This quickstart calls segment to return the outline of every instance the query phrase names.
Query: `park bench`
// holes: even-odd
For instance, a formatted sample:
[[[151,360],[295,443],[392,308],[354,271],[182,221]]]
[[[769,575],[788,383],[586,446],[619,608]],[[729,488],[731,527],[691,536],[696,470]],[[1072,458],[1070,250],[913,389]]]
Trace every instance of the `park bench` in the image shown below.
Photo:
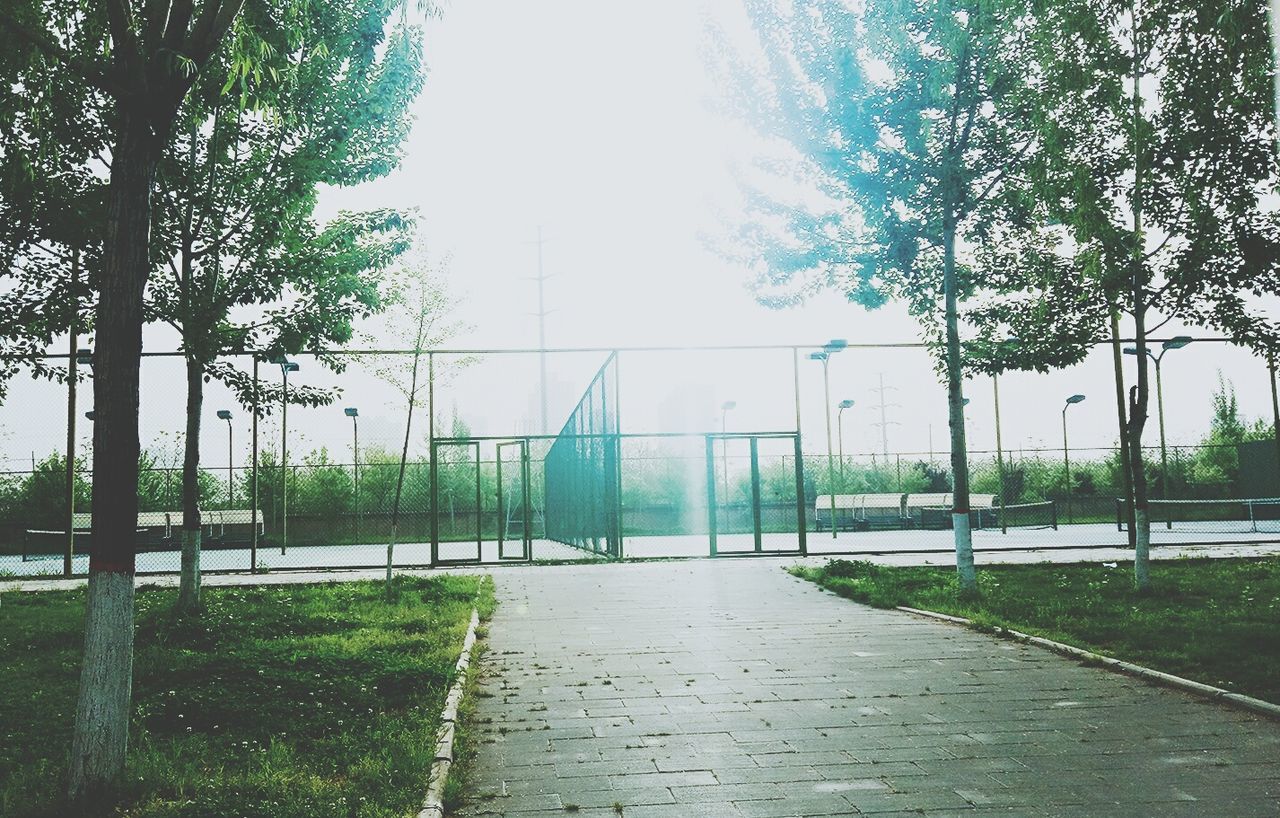
[[[906,520],[903,508],[904,495],[896,493],[874,494],[873,493],[834,495],[835,511],[834,524],[838,530],[902,529]],[[815,502],[815,524],[818,530],[830,530],[832,523],[832,495],[819,495]]]

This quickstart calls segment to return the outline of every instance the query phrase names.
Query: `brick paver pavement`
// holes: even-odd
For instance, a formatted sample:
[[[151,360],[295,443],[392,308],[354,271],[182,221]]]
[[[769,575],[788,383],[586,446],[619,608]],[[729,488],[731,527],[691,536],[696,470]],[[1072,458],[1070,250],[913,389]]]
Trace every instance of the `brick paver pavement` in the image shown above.
[[[1280,815],[1280,723],[962,628],[853,604],[785,574],[775,562],[738,561],[540,568],[501,573],[477,709],[478,758],[463,815],[667,817],[852,815],[857,814],[1128,816]]]

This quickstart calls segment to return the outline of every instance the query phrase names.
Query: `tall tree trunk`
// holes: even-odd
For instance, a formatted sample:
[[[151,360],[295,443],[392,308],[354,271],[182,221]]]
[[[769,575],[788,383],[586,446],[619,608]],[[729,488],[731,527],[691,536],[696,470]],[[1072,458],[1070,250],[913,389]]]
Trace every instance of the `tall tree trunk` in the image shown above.
[[[186,361],[187,373],[187,409],[182,487],[181,573],[177,609],[179,614],[193,613],[200,608],[201,584],[200,568],[202,532],[199,502],[199,442],[203,400],[204,370],[203,363],[189,356]]]
[[[1135,278],[1134,296],[1137,307],[1135,314],[1135,345],[1137,349],[1137,382],[1130,390],[1128,432],[1128,445],[1133,484],[1133,514],[1135,537],[1135,551],[1134,582],[1137,589],[1146,590],[1150,583],[1149,568],[1150,529],[1148,487],[1142,449],[1142,439],[1149,401],[1148,367],[1146,357],[1146,339],[1144,310],[1141,304],[1141,290]]]
[[[412,418],[416,404],[416,389],[422,341],[421,340],[426,313],[421,313],[420,317],[411,375],[405,433],[392,512],[391,535],[387,549],[386,576],[386,592],[388,600],[392,599],[393,591],[392,580],[394,556],[394,549],[398,536],[399,513],[410,439]]]
[[[1134,160],[1134,184],[1132,198],[1133,231],[1130,283],[1137,365],[1136,385],[1130,389],[1128,430],[1131,474],[1133,487],[1133,509],[1135,561],[1134,587],[1143,592],[1149,587],[1149,561],[1150,527],[1148,504],[1148,489],[1142,450],[1142,439],[1149,401],[1149,381],[1146,333],[1146,276],[1144,270],[1142,159],[1141,121],[1142,103],[1139,83],[1143,72],[1137,0],[1133,0],[1131,9],[1132,65],[1131,79],[1132,131],[1132,148]]]
[[[1121,464],[1122,485],[1125,513],[1127,517],[1127,533],[1130,549],[1136,546],[1136,531],[1133,498],[1133,471],[1127,441],[1127,399],[1124,381],[1122,344],[1120,335],[1119,316],[1117,310],[1111,309],[1110,323],[1119,435],[1119,453]]]
[[[961,357],[958,323],[958,304],[955,256],[955,219],[949,212],[944,218],[944,288],[946,335],[946,362],[949,420],[951,439],[951,463],[953,478],[953,506],[952,517],[957,569],[961,589],[966,592],[976,592],[976,580],[970,523],[970,495],[964,415]]]
[[[149,270],[150,195],[157,161],[154,138],[144,117],[126,108],[117,125],[110,176],[102,274],[96,320],[94,459],[92,494],[94,548],[90,559],[84,649],[67,786],[70,799],[86,803],[112,785],[123,771],[127,746],[131,695],[139,442],[138,421],[144,290]]]

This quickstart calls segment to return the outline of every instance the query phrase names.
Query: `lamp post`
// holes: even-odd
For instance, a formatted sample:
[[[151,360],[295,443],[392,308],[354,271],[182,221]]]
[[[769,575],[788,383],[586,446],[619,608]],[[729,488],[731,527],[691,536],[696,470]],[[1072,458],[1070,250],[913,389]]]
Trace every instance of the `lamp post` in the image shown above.
[[[356,539],[359,540],[360,524],[359,485],[358,462],[359,453],[358,444],[358,409],[354,407],[348,407],[344,409],[344,414],[352,419],[353,427],[353,478],[354,490],[355,530]]]
[[[67,444],[65,486],[67,499],[66,534],[67,538],[63,564],[63,574],[68,577],[72,575],[74,550],[75,488],[75,435],[77,380],[77,366],[86,366],[92,374],[93,360],[92,350],[88,348],[77,348],[69,360],[68,385]],[[77,338],[73,324],[71,342],[74,347]]]
[[[836,523],[835,476],[833,443],[831,417],[831,407],[829,381],[829,365],[831,356],[847,347],[847,341],[840,339],[833,339],[823,346],[822,350],[810,353],[809,358],[822,363],[824,388],[824,404],[827,444],[828,478],[831,518],[831,531],[833,539],[837,538]]]
[[[843,486],[845,477],[845,459],[843,447],[843,414],[845,410],[853,407],[855,403],[852,399],[844,399],[838,405],[838,418],[837,427],[840,468],[839,472],[840,474],[841,485]]]
[[[1071,479],[1066,414],[1070,406],[1085,401],[1085,394],[1073,394],[1066,399],[1062,412],[1064,471],[1066,482],[1067,511],[1068,523],[1073,522],[1072,516]]]
[[[1168,351],[1185,347],[1193,341],[1192,337],[1183,335],[1171,338],[1163,342],[1159,354],[1155,354],[1148,348],[1145,353],[1154,363],[1157,392],[1158,422],[1160,435],[1161,457],[1161,490],[1164,498],[1168,499],[1168,479],[1166,439],[1162,392],[1161,365],[1162,359]],[[1127,347],[1123,350],[1125,354],[1137,356],[1138,350],[1134,347]]]
[[[233,487],[234,463],[233,460],[233,431],[231,422],[232,418],[232,413],[228,410],[218,410],[216,413],[217,418],[226,421],[228,433],[228,493],[227,510],[233,509],[234,492]]]
[[[727,475],[727,440],[723,437],[727,431],[727,412],[736,408],[736,401],[730,400],[724,402],[721,407],[722,413],[722,438],[721,442],[722,452],[722,478],[724,497],[724,501],[727,505],[729,501],[729,487]]]
[[[281,532],[281,554],[285,555],[287,547],[287,505],[288,495],[287,436],[288,377],[288,373],[299,371],[300,367],[296,362],[290,362],[282,354],[271,359],[271,363],[279,364],[282,374],[282,442],[281,465],[282,473]]]

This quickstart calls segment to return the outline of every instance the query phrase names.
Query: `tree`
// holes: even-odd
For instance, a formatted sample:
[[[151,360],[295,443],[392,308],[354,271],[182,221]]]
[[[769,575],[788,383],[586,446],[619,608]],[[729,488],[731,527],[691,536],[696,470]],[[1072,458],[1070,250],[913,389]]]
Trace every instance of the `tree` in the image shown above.
[[[321,229],[311,221],[318,186],[354,184],[382,176],[395,167],[408,125],[408,108],[421,86],[423,76],[417,27],[401,23],[386,37],[388,19],[396,7],[381,0],[364,0],[356,4],[311,3],[294,15],[245,15],[244,25],[253,29],[262,55],[250,78],[232,51],[215,55],[185,101],[173,145],[160,163],[149,306],[155,317],[173,326],[182,336],[187,372],[186,449],[183,470],[183,540],[179,611],[191,611],[199,607],[200,510],[198,503],[199,445],[204,383],[211,378],[243,380],[243,375],[217,356],[253,348],[292,352],[340,344],[351,338],[351,323],[380,308],[379,272],[407,246],[408,216],[394,211],[343,214]],[[227,100],[225,91],[240,85],[239,105]]]
[[[127,740],[133,644],[132,618],[139,448],[138,417],[143,296],[150,272],[152,201],[157,166],[171,142],[183,100],[217,50],[230,48],[242,82],[253,75],[263,50],[252,29],[242,25],[228,38],[246,3],[260,15],[289,15],[302,3],[269,4],[254,0],[107,0],[103,3],[15,1],[0,7],[7,42],[21,53],[6,64],[5,82],[24,89],[50,88],[55,74],[66,78],[67,85],[50,93],[90,102],[78,109],[64,103],[65,119],[30,122],[31,144],[64,147],[80,134],[109,133],[101,145],[110,155],[97,283],[94,453],[94,552],[91,559],[84,658],[68,780],[68,796],[76,800],[93,797],[117,778],[123,768]],[[103,155],[91,145],[85,155]]]
[[[1034,143],[1031,127],[1034,113],[1023,39],[1030,8],[1013,0],[921,0],[856,8],[838,0],[822,0],[784,10],[768,0],[745,0],[762,52],[756,64],[727,54],[734,106],[788,153],[792,181],[803,185],[805,196],[752,191],[752,221],[738,234],[744,257],[759,272],[758,289],[765,303],[791,303],[819,287],[836,286],[862,305],[875,308],[893,296],[906,300],[932,342],[948,389],[954,503],[952,516],[959,581],[968,592],[976,588],[969,520],[969,480],[963,411],[960,301],[984,283],[974,258],[957,258],[963,247],[980,245],[1001,225],[1020,226],[1028,213],[1021,162]]]
[[[433,267],[423,250],[419,250],[406,259],[397,272],[391,291],[396,294],[389,304],[385,339],[407,353],[372,356],[366,361],[376,376],[395,387],[404,397],[406,404],[405,432],[400,457],[391,514],[391,530],[387,545],[386,584],[388,599],[393,595],[392,579],[395,547],[399,532],[400,510],[414,413],[424,390],[435,382],[434,356],[427,356],[428,351],[456,333],[463,327],[450,319],[456,305],[441,280],[448,261]],[[428,357],[426,374],[421,371],[424,356]],[[428,399],[427,411],[430,417],[435,408]],[[429,452],[433,442],[428,438]],[[456,361],[453,366],[466,365]]]
[[[1122,401],[1121,440],[1131,475],[1136,588],[1149,587],[1148,481],[1141,448],[1150,397],[1147,350],[1150,334],[1174,319],[1213,326],[1262,351],[1280,348],[1280,327],[1254,295],[1274,290],[1279,282],[1280,220],[1266,202],[1276,192],[1271,93],[1264,4],[1168,0],[1098,3],[1088,0],[1067,0],[1045,7],[1037,17],[1031,43],[1042,81],[1039,149],[1033,154],[1038,228],[1021,236],[1058,259],[1050,274],[1020,275],[1020,283],[1053,307],[1061,322],[1093,326],[1104,318],[1118,338],[1118,312],[1123,310],[1132,322],[1137,377]],[[1080,338],[1053,332],[1047,336],[1055,345],[1079,346]],[[1019,255],[1025,245],[1015,239],[1004,244],[1004,257]]]

